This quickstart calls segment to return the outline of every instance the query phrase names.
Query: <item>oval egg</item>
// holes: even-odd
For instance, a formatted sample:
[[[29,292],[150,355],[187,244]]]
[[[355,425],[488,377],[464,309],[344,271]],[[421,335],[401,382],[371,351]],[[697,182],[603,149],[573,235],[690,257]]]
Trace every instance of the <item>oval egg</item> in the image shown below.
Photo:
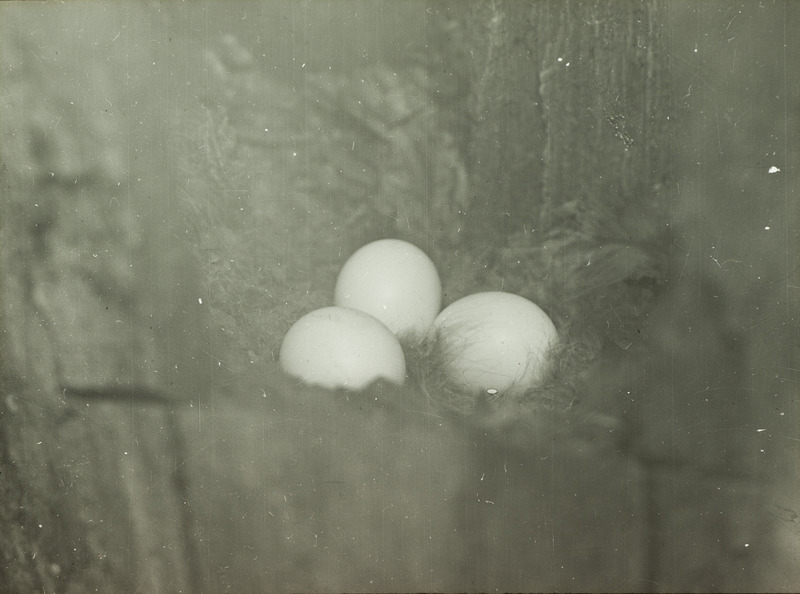
[[[403,384],[406,376],[405,360],[401,346],[393,333],[375,318],[361,311],[350,308],[331,306],[313,311],[300,318],[285,335],[280,349],[279,362],[284,371],[308,384],[332,389],[337,388],[359,390],[382,378],[397,384]]]
[[[486,292],[470,295],[456,301],[444,309],[433,322],[432,335],[448,382],[455,388],[464,392],[517,395],[535,386],[541,379],[549,350],[558,338],[555,327],[545,312],[532,302],[520,296],[502,292]]]
[[[334,300],[336,305],[354,308],[370,314],[382,322],[398,337],[419,340],[425,337],[441,307],[441,283],[435,265],[424,252],[412,244],[398,239],[384,239],[367,244],[355,252],[345,263],[337,279]]]

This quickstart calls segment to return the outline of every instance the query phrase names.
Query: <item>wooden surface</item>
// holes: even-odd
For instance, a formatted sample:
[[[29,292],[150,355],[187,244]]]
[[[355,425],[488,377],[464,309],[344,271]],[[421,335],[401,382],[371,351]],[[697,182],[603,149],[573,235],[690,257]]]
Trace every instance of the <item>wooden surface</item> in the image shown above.
[[[184,22],[157,7],[85,4],[0,7],[2,57],[0,118],[2,217],[0,260],[0,589],[11,591],[700,591],[796,590],[800,584],[798,350],[798,178],[796,173],[798,80],[792,71],[800,46],[776,31],[800,18],[791,2],[762,9],[658,3],[515,3],[479,3],[460,13],[451,4],[403,5],[390,13],[368,12],[346,44],[319,22],[332,6],[250,13],[269,25],[281,80],[302,81],[301,54],[287,41],[288,21],[307,37],[302,52],[328,56],[341,68],[365,48],[385,58],[399,18],[432,35],[443,22],[451,43],[437,59],[468,71],[470,206],[468,259],[494,241],[490,261],[476,257],[470,267],[495,266],[485,278],[514,290],[546,293],[561,328],[582,328],[582,344],[597,350],[560,388],[575,397],[575,409],[486,423],[438,410],[421,389],[376,384],[359,395],[303,388],[268,364],[250,365],[229,333],[210,322],[202,270],[194,258],[181,191],[188,186],[171,147],[186,120],[174,114],[198,108],[207,83],[201,51],[234,26],[208,6]],[[544,261],[551,273],[540,286],[528,269]],[[589,251],[603,267],[594,276],[583,271]],[[530,237],[534,227],[550,234],[549,244]],[[755,85],[747,71],[783,86]],[[543,256],[542,245],[557,246],[559,256]],[[241,33],[257,47],[259,34]]]

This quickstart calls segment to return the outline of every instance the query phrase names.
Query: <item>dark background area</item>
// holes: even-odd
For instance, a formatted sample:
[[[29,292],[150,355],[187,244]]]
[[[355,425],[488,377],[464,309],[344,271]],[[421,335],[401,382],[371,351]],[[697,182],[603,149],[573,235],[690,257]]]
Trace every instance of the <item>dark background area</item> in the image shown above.
[[[2,166],[0,485],[0,585],[12,590],[329,590],[452,591],[456,590],[795,591],[800,585],[800,402],[800,352],[798,242],[800,86],[799,6],[791,2],[566,3],[531,3],[530,14],[506,4],[321,2],[0,4],[0,155]],[[664,172],[642,172],[641,180],[661,179],[664,187],[595,216],[623,219],[615,239],[646,249],[605,260],[626,282],[657,277],[659,287],[614,296],[631,307],[623,327],[602,336],[590,362],[562,382],[582,400],[578,416],[545,413],[541,420],[499,428],[452,419],[431,406],[417,386],[347,396],[298,387],[274,368],[265,329],[279,337],[301,309],[323,304],[328,271],[365,239],[402,232],[387,226],[334,227],[335,208],[320,218],[280,219],[282,211],[314,203],[293,180],[314,179],[339,141],[318,120],[320,96],[377,131],[402,105],[436,105],[406,128],[392,129],[370,148],[383,172],[376,196],[402,186],[410,220],[426,221],[407,236],[431,250],[451,297],[481,288],[524,290],[530,280],[516,265],[520,227],[539,223],[532,210],[567,198],[535,195],[551,186],[554,165],[517,152],[543,143],[542,121],[554,129],[560,97],[546,98],[546,60],[583,46],[575,36],[607,27],[610,44],[633,38],[638,7],[648,7],[658,83],[647,86],[664,101],[655,138]],[[266,113],[294,141],[309,129],[307,161],[292,167],[275,147],[235,153],[224,183],[253,180],[251,208],[262,195],[287,194],[275,212],[230,220],[214,209],[228,205],[205,162],[208,115],[225,102],[225,84],[246,96],[269,96],[247,118]],[[466,231],[452,247],[430,213],[414,220],[419,190],[401,174],[417,156],[455,170],[461,157],[469,186],[445,185],[443,204],[468,205],[448,224]],[[571,300],[569,277],[556,287],[540,284],[563,335],[578,324],[594,330],[614,323],[603,300],[596,310]],[[589,89],[622,140],[640,107],[624,103],[633,73],[619,73],[619,89]],[[576,186],[592,187],[604,155],[586,154],[600,131],[570,131]],[[426,81],[397,89],[377,82],[386,71],[410,78],[420,64]],[[315,249],[331,255],[315,276],[276,271],[275,266],[313,267]],[[381,88],[388,116],[368,112],[372,88]],[[618,50],[597,44],[597,70]],[[370,182],[356,178],[352,195],[372,196]],[[525,39],[528,17],[549,39]],[[349,193],[338,177],[324,199]],[[349,145],[348,126],[340,118],[332,124]],[[619,54],[637,56],[638,49],[620,44]],[[261,225],[278,212],[276,231]]]

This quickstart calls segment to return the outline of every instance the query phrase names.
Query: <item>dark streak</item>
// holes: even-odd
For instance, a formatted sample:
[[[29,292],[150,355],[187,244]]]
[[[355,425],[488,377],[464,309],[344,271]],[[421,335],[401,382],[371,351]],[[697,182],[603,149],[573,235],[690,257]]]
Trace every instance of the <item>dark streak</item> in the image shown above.
[[[60,390],[64,398],[86,400],[113,402],[119,402],[125,400],[143,404],[166,405],[172,403],[176,400],[156,389],[144,386],[130,385],[103,387],[86,387],[62,385]]]

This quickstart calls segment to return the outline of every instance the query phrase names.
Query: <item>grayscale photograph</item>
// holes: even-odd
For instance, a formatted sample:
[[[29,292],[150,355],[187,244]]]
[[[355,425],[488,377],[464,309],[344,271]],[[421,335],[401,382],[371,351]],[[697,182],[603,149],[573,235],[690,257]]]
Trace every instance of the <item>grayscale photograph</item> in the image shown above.
[[[798,592],[800,577],[800,2],[789,0],[70,0],[0,2],[0,593],[211,593]]]

